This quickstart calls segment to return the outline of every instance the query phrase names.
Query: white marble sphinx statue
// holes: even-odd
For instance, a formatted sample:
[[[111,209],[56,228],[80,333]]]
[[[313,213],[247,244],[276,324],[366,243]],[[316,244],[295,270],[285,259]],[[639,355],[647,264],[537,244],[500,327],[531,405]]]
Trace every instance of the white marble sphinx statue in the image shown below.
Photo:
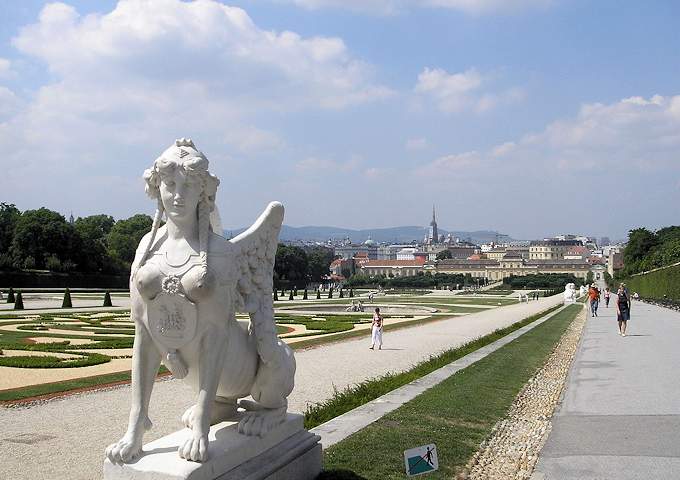
[[[565,287],[564,298],[564,302],[567,303],[572,303],[576,301],[576,293],[575,284],[573,283],[568,283]]]
[[[220,180],[208,171],[208,159],[187,139],[180,139],[165,151],[144,174],[147,194],[158,202],[152,229],[140,242],[132,268],[130,281],[131,313],[135,326],[132,374],[132,404],[127,431],[121,439],[106,449],[106,456],[111,463],[120,465],[132,462],[142,450],[144,432],[152,426],[148,413],[150,397],[161,361],[178,378],[192,386],[196,393],[196,403],[182,415],[182,422],[191,431],[178,446],[179,457],[194,462],[207,461],[210,425],[231,419],[238,421],[238,435],[262,437],[286,420],[287,398],[293,388],[296,365],[292,350],[277,337],[272,300],[273,265],[285,209],[280,203],[272,202],[249,230],[230,240],[223,238],[215,225],[215,196]],[[236,312],[249,313],[249,329],[235,320]],[[163,215],[167,222],[161,227]]]

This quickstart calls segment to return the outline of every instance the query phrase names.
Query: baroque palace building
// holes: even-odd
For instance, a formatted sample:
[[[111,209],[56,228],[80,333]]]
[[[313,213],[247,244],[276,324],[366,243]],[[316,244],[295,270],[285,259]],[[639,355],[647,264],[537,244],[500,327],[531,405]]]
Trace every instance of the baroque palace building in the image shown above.
[[[468,274],[474,278],[486,278],[490,281],[498,281],[511,276],[521,276],[537,274],[569,274],[581,279],[585,279],[594,266],[585,259],[564,259],[565,253],[574,246],[571,241],[550,241],[532,242],[528,259],[525,251],[517,250],[509,250],[500,258],[479,258],[479,254],[466,258],[457,258],[434,261],[418,256],[415,260],[371,260],[364,263],[360,266],[361,272],[367,275],[406,276],[424,272],[455,274]],[[534,248],[534,255],[540,258],[531,258],[532,248]]]

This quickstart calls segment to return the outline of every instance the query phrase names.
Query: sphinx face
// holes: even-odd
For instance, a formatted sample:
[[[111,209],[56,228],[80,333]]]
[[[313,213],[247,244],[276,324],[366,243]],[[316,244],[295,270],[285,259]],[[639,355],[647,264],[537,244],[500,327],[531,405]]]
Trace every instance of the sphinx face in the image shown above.
[[[179,164],[174,164],[170,167],[164,168],[161,172],[161,178],[160,193],[164,209],[169,220],[180,221],[190,218],[191,215],[196,216],[197,208],[200,199],[202,187],[199,180],[196,176],[185,171]]]

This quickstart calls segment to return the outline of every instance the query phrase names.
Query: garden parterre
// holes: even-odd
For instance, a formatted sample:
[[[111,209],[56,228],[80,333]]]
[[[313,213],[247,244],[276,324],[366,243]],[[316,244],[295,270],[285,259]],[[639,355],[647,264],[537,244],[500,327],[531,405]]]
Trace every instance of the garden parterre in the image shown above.
[[[134,325],[129,316],[129,311],[81,311],[74,309],[56,313],[17,312],[0,316],[0,391],[13,390],[48,383],[53,383],[103,375],[101,383],[106,383],[106,375],[129,371],[134,337]],[[445,296],[418,293],[410,295],[387,295],[374,298],[373,304],[365,303],[365,312],[345,312],[340,306],[349,306],[353,300],[367,301],[366,297],[312,300],[303,301],[301,293],[293,300],[275,302],[277,329],[281,338],[295,348],[304,348],[311,345],[368,333],[374,307],[394,308],[399,305],[407,313],[386,314],[386,324],[398,328],[398,324],[411,325],[441,318],[468,314],[517,302],[513,299],[455,295]],[[303,306],[330,307],[333,312],[313,312],[299,311]],[[417,306],[428,308],[415,314],[407,312]],[[247,321],[247,317],[238,315],[238,321]],[[58,387],[54,391],[64,391]]]

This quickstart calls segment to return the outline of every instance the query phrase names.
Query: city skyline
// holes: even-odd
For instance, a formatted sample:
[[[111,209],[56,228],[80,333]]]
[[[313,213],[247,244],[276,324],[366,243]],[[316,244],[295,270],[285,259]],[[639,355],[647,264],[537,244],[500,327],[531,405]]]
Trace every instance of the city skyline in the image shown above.
[[[286,204],[286,225],[339,225],[354,229],[423,224],[433,203],[437,204],[438,224],[449,230],[497,230],[516,238],[538,238],[567,231],[624,239],[628,230],[640,226],[655,229],[677,223],[670,205],[680,201],[680,97],[678,89],[680,41],[674,31],[680,4],[658,0],[640,5],[574,0],[475,1],[471,2],[290,0],[216,2],[70,1],[58,4],[32,0],[4,4],[0,32],[0,163],[0,199],[23,210],[44,207],[81,216],[105,213],[121,219],[136,213],[153,213],[154,205],[144,195],[141,173],[177,137],[192,137],[222,181],[217,200],[225,229],[249,226],[272,199]]]

